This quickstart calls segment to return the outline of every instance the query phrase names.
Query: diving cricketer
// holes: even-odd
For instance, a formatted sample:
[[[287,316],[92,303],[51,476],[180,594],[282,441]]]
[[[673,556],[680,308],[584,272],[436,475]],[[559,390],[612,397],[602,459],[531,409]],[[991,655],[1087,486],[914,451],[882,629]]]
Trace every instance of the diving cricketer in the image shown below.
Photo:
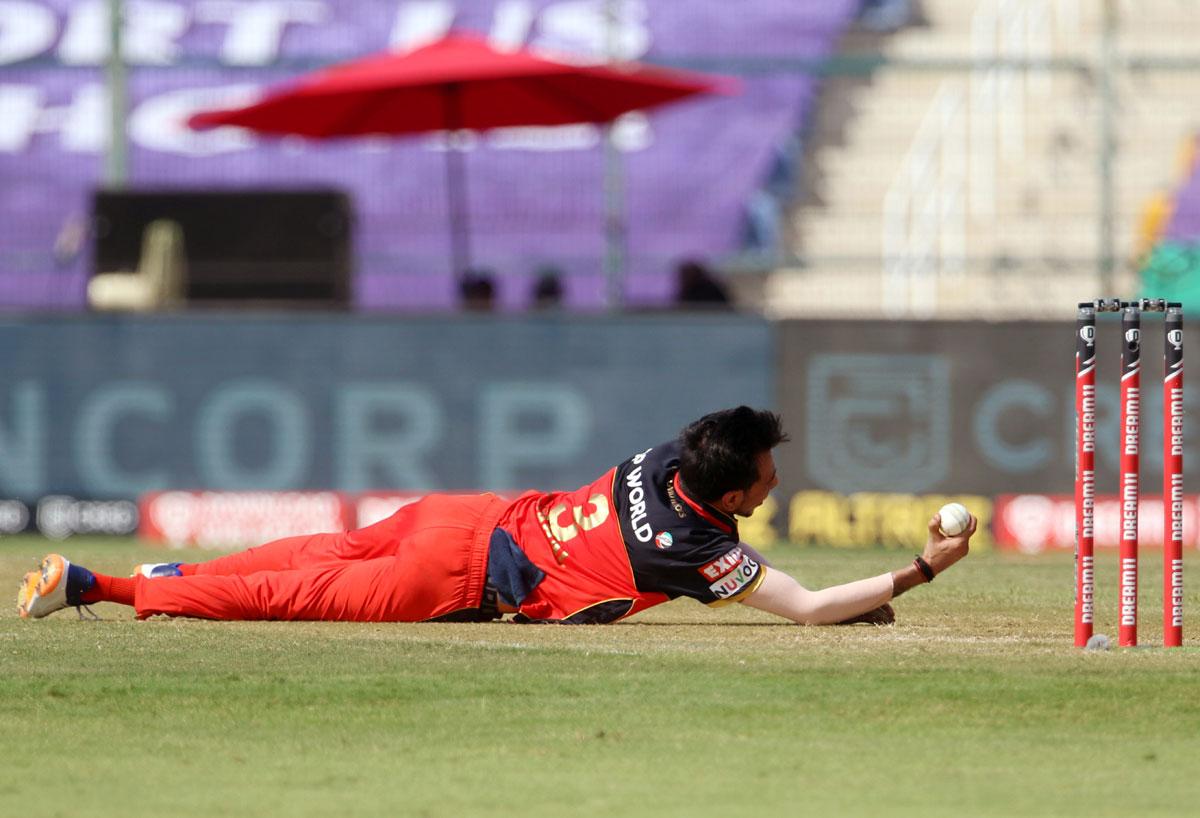
[[[684,428],[676,440],[638,452],[588,485],[572,492],[529,492],[511,501],[492,495],[430,495],[372,526],[343,533],[290,537],[204,563],[139,565],[130,578],[96,574],[53,553],[24,578],[17,597],[20,617],[39,618],[67,607],[105,601],[133,606],[139,619],[161,614],[223,620],[330,620],[372,622],[487,621],[509,616],[522,623],[598,624],[617,621],[682,595],[714,607],[739,602],[805,625],[894,621],[890,600],[917,585],[928,582],[966,555],[977,523],[973,516],[960,534],[945,536],[935,514],[923,553],[901,569],[821,590],[808,590],[738,539],[737,517],[751,515],[778,483],[772,450],[788,439],[776,414],[743,406],[708,414]]]

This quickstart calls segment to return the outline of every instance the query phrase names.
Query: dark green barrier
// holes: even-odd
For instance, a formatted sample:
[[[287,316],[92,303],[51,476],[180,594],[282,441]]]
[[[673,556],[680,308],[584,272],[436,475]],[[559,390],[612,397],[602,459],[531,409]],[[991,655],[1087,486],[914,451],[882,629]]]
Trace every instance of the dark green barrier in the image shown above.
[[[632,452],[672,436],[683,424],[706,411],[741,402],[768,406],[772,400],[773,332],[765,320],[736,316],[553,317],[522,319],[458,317],[266,316],[188,316],[31,318],[0,320],[0,495],[31,500],[54,492],[89,497],[135,497],[145,490],[168,488],[269,489],[329,488],[496,489],[577,487]]]
[[[1009,493],[1069,493],[1073,491],[1074,321],[1055,322],[903,322],[829,321],[784,322],[777,327],[781,345],[779,403],[795,442],[780,451],[780,474],[785,492],[816,488],[840,493],[869,492],[993,495]],[[1103,320],[1098,324],[1097,407],[1097,489],[1115,493],[1119,458],[1118,395],[1121,338],[1117,321]],[[1162,317],[1146,312],[1142,324],[1142,483],[1155,492],[1161,478],[1163,343]],[[1199,464],[1189,439],[1184,459],[1190,475]],[[1187,407],[1200,405],[1189,389]]]

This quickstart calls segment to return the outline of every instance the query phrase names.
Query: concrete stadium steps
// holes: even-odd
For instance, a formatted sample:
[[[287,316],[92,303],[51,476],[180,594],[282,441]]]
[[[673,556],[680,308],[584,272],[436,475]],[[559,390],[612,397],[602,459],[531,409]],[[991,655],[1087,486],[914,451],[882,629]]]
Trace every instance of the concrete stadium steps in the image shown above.
[[[1003,270],[966,272],[955,276],[915,283],[907,290],[894,290],[877,268],[830,262],[815,268],[782,268],[770,276],[763,286],[763,308],[768,316],[774,318],[878,317],[883,316],[955,319],[1005,320],[1017,316],[1032,318],[1058,318],[1063,316],[1063,303],[1073,313],[1075,302],[1096,297],[1096,272],[1075,266],[1047,264],[1037,271],[1018,273]],[[912,303],[892,305],[903,309],[889,311],[888,300],[898,293]]]
[[[1101,188],[1097,168],[1093,162],[1091,172],[1080,171],[1058,172],[1052,169],[1043,169],[1042,178],[1027,173],[1016,179],[1011,172],[999,184],[989,207],[975,211],[974,220],[981,222],[987,218],[1006,218],[1010,216],[1046,216],[1095,213]],[[887,188],[880,180],[895,178],[895,168],[880,169],[876,174],[867,166],[840,177],[855,188],[824,186],[817,201],[798,207],[794,212],[794,218],[803,221],[828,213],[856,216],[882,215]],[[1139,167],[1123,168],[1119,165],[1113,171],[1116,194],[1115,211],[1119,217],[1133,217],[1140,213],[1148,195],[1156,190],[1168,188],[1173,184],[1172,176],[1156,166],[1149,172]]]
[[[918,5],[926,25],[906,28],[887,38],[884,52],[890,56],[917,59],[959,59],[970,46],[978,10],[992,8],[1006,25],[1014,23],[1013,9],[1023,4],[998,2],[973,2],[969,0],[923,0]],[[1150,53],[1166,57],[1176,56],[1195,57],[1199,11],[1192,0],[1120,0],[1115,4],[1116,46],[1122,52]],[[1043,30],[1042,36],[1049,45],[1049,55],[1057,58],[1094,59],[1106,26],[1104,0],[1046,0],[1025,6],[1033,9]],[[852,49],[860,45],[852,34],[846,45]],[[996,34],[998,40],[1003,38],[1003,32]]]
[[[1094,216],[1066,217],[1059,216],[1051,219],[1009,219],[1003,230],[965,228],[962,238],[962,251],[967,257],[981,259],[1004,257],[1018,260],[1024,258],[1056,258],[1080,260],[1095,259],[1099,246],[1099,222]],[[865,216],[860,218],[814,220],[804,225],[801,240],[805,248],[804,257],[821,258],[853,258],[882,264],[883,255],[881,219]],[[1133,246],[1131,241],[1117,241],[1115,249],[1119,255],[1132,252]]]
[[[763,295],[771,312],[800,314],[827,288],[843,292],[849,279],[857,293],[880,289],[884,268],[881,250],[885,199],[899,177],[921,127],[941,89],[949,83],[963,92],[962,151],[977,150],[986,143],[968,136],[978,120],[970,116],[971,71],[922,67],[920,60],[965,61],[973,58],[971,31],[980,2],[925,0],[921,6],[927,25],[912,26],[885,38],[855,31],[845,41],[846,52],[872,47],[891,57],[918,62],[885,66],[868,76],[831,76],[823,86],[818,115],[809,132],[803,178],[787,224],[792,250],[809,263],[803,270],[781,270],[764,282]],[[1037,281],[1037,297],[1082,286],[1085,298],[1094,289],[1100,251],[1100,97],[1092,75],[1058,69],[1023,87],[1019,149],[1015,156],[995,155],[990,215],[969,217],[962,241],[968,255],[979,269],[1015,262],[1046,273],[1000,279],[975,274],[953,285],[939,305],[992,288],[1013,295],[1013,281]],[[1117,151],[1111,168],[1114,194],[1112,249],[1118,261],[1118,283],[1123,291],[1134,287],[1130,258],[1136,250],[1142,211],[1152,196],[1178,184],[1181,144],[1200,129],[1200,84],[1195,73],[1159,66],[1118,72],[1115,91],[1118,103],[1114,134]],[[1183,55],[1200,58],[1200,2],[1166,0],[1144,3],[1121,0],[1118,51],[1121,57]],[[1047,57],[1095,62],[1101,54],[1102,5],[1084,0],[1065,0],[1045,5],[1069,12],[1051,25]],[[1065,277],[1070,281],[1047,289],[1040,279]],[[1069,313],[1077,293],[1063,299],[1061,308]],[[946,155],[968,163],[972,158],[947,149]],[[1083,268],[1066,276],[1059,263]]]

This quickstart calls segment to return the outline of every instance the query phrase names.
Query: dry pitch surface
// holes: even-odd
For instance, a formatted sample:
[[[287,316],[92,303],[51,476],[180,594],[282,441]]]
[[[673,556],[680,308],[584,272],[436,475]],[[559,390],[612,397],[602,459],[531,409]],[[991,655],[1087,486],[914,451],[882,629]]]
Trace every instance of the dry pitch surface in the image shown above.
[[[1200,804],[1200,648],[1200,597],[1189,590],[1187,648],[1081,652],[1070,648],[1071,565],[1068,557],[1028,559],[981,554],[897,602],[897,626],[802,629],[738,606],[713,612],[687,600],[669,604],[623,624],[593,627],[304,623],[219,623],[164,619],[136,623],[127,608],[97,605],[102,622],[80,622],[70,609],[38,622],[0,618],[0,725],[9,741],[0,768],[0,812],[6,815],[173,816],[205,815],[396,816],[740,815],[1103,816],[1195,815]],[[908,554],[781,548],[769,552],[775,563],[815,586],[902,566]],[[129,542],[75,539],[56,547],[82,564],[113,573],[163,556]],[[49,545],[36,537],[0,540],[0,583],[12,590]],[[1143,560],[1143,636],[1147,645],[1158,641],[1160,563],[1152,553]],[[1115,558],[1099,559],[1099,630],[1115,636]]]

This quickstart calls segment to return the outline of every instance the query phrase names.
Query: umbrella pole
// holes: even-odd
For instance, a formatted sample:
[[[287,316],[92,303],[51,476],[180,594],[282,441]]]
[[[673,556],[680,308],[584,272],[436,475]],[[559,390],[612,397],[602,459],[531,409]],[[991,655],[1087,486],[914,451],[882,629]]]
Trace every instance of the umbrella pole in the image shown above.
[[[464,167],[465,159],[456,144],[458,134],[462,127],[461,98],[461,85],[456,83],[446,85],[446,177],[452,274],[459,278],[467,272],[471,264],[471,252],[469,232],[468,194]]]
[[[621,154],[615,142],[614,133],[615,123],[611,122],[603,127],[604,146],[603,159],[604,224],[605,242],[604,268],[605,276],[605,299],[607,308],[614,311],[623,308],[627,238],[625,178]]]
[[[607,310],[614,311],[621,309],[623,304],[627,236],[626,231],[626,199],[624,169],[620,152],[615,139],[616,120],[612,119],[602,129],[604,144],[603,186],[604,200],[605,251],[604,262],[606,302]],[[605,47],[606,61],[610,65],[618,60],[618,37],[620,22],[620,11],[617,0],[604,0]]]

